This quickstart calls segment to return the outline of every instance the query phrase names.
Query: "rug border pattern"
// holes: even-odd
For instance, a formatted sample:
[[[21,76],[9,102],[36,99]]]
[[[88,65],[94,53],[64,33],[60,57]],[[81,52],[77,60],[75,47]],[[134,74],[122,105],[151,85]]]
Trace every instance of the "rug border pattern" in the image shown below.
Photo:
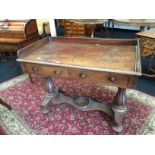
[[[7,135],[31,135],[35,134],[33,130],[29,127],[27,125],[16,113],[16,112],[12,110],[10,111],[6,108],[4,106],[0,105],[0,125],[4,131],[5,131]]]

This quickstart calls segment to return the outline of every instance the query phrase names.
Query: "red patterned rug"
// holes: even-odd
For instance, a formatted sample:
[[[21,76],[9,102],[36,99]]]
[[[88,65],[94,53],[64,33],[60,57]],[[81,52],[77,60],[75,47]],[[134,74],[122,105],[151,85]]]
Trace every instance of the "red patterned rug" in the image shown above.
[[[0,135],[6,135],[5,131],[0,127]]]
[[[6,84],[1,84],[2,88],[0,91],[0,97],[6,102],[11,105],[13,109],[28,126],[33,130],[35,134],[39,134],[43,135],[48,134],[79,135],[85,135],[89,134],[98,135],[111,135],[118,134],[113,131],[111,127],[112,123],[112,118],[106,114],[102,112],[98,111],[80,111],[69,105],[64,103],[57,105],[51,105],[51,111],[48,115],[44,115],[40,113],[39,105],[43,100],[44,94],[44,90],[43,79],[39,77],[35,77],[34,76],[35,80],[34,84],[31,84],[29,79],[19,80],[14,79],[14,84],[4,83]],[[127,102],[128,108],[128,112],[123,122],[123,131],[119,134],[148,134],[145,132],[153,132],[153,127],[149,127],[145,124],[153,113],[154,115],[154,98],[150,97],[150,99],[142,93],[134,90],[129,90],[127,93],[128,98]],[[106,101],[110,104],[114,97],[116,92],[116,88],[111,87],[107,87],[86,83],[82,83],[78,81],[72,80],[73,81],[58,79],[54,79],[54,82],[61,87],[61,88],[67,95],[72,94],[88,96],[95,100],[100,101]]]

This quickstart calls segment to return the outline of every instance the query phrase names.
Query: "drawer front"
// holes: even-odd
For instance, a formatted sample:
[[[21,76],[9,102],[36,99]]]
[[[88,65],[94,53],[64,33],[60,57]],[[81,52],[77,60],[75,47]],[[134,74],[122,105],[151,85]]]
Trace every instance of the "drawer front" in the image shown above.
[[[65,22],[64,25],[67,26],[71,26],[73,24],[70,22]]]
[[[80,34],[74,34],[76,35],[72,34],[68,34],[64,36],[69,37],[84,37],[86,35]]]
[[[135,77],[130,76],[121,74],[105,72],[97,71],[93,71],[81,69],[75,69],[63,67],[51,66],[45,65],[41,65],[26,63],[22,63],[22,67],[25,72],[29,74],[35,74],[45,76],[50,76],[66,78],[71,79],[79,80],[83,82],[86,82],[102,84],[124,88],[132,88],[134,87],[136,83]],[[134,80],[135,82],[133,82]]]
[[[71,70],[71,78],[74,79],[80,80],[85,82],[89,81],[87,82],[97,83],[101,83],[113,86],[119,86],[117,87],[127,88],[128,86],[128,80],[129,80],[127,75],[118,74],[105,72],[95,71],[83,70],[73,69],[75,70]]]
[[[155,39],[147,38],[142,38],[142,46],[146,48],[153,49],[155,49]]]
[[[23,69],[26,70],[24,71],[30,74],[36,74],[44,76],[51,76],[62,77],[69,78],[69,75],[68,68],[63,67],[49,66],[48,65],[44,66],[46,65],[42,66],[44,65],[30,64],[24,63],[23,65]]]
[[[152,55],[155,51],[155,50],[147,48],[143,47],[145,48],[142,48],[142,54],[140,54],[144,57]]]
[[[83,27],[75,26],[77,27],[72,27],[72,30],[75,31],[80,31],[78,30],[83,31],[86,29]]]
[[[70,26],[70,25],[66,27],[65,28],[65,29],[69,29],[78,30],[85,30],[85,27],[83,26],[78,26],[74,25]]]
[[[86,34],[82,31],[76,31],[68,30],[64,32],[67,34],[71,34],[75,35],[78,34],[76,35],[80,34],[84,34],[82,35]]]

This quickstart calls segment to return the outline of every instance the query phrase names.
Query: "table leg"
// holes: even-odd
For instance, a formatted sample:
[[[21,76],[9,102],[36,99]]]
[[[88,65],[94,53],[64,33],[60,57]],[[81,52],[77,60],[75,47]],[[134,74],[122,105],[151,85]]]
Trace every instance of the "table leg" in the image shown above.
[[[104,27],[105,29],[106,37],[109,38],[109,33],[107,28],[109,27],[107,25],[109,24],[106,22]]]
[[[11,51],[9,53],[11,60],[13,63],[13,67],[16,67],[16,55],[15,57]]]
[[[96,25],[92,24],[86,24],[85,26],[86,32],[86,36],[88,36],[92,38],[96,37],[95,36],[95,31]]]
[[[12,107],[8,104],[5,102],[0,98],[0,104],[4,106],[9,110],[12,110]]]
[[[95,36],[95,29],[96,25],[91,25],[91,38],[94,38]]]
[[[41,104],[41,111],[43,114],[47,114],[50,110],[50,108],[51,100],[56,97],[57,93],[57,90],[53,82],[52,81],[51,77],[45,77],[45,95],[44,100]]]
[[[140,31],[144,31],[145,30],[145,26],[140,26]]]
[[[6,58],[4,52],[1,52],[0,50],[0,55],[1,61],[6,61]]]
[[[29,74],[29,78],[31,83],[33,84],[33,79],[31,75],[32,74]]]
[[[113,127],[112,127],[114,131],[119,132],[121,132],[123,128],[122,125],[122,121],[127,111],[126,100],[126,89],[122,88],[118,88],[118,91],[114,99],[114,106],[113,104],[112,109],[114,116],[114,122]]]

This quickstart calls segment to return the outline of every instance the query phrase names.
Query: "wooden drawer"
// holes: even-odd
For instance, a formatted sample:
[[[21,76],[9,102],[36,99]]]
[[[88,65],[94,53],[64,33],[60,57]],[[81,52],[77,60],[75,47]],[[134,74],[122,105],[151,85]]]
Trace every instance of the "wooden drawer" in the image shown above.
[[[151,49],[150,49],[143,47],[142,50],[142,54],[140,54],[144,57],[152,55],[155,51],[155,50]]]
[[[44,76],[53,76],[60,77],[69,78],[69,75],[68,68],[63,67],[59,67],[46,65],[47,66],[39,65],[35,64],[23,63],[23,68],[25,71],[26,72],[30,74],[36,74]]]
[[[151,49],[155,49],[155,39],[148,38],[143,38],[142,41],[143,48],[144,47]]]
[[[68,34],[64,36],[68,37],[84,37],[86,35],[82,34]]]
[[[70,35],[70,37],[84,37],[84,34],[72,34],[74,35]]]
[[[65,25],[63,26],[71,26],[73,24],[70,22],[65,22]]]
[[[68,34],[76,34],[74,35],[79,34],[86,34],[82,31],[78,31],[66,30],[65,32]]]
[[[95,71],[83,70],[73,69],[75,70],[71,70],[71,78],[74,79],[80,80],[85,82],[98,83],[108,84],[109,85],[116,86],[124,88],[128,87],[128,81],[129,79],[127,75],[119,74],[105,72]]]
[[[71,29],[74,31],[80,31],[78,30],[83,31],[86,29],[83,27],[72,27]]]
[[[83,30],[84,32],[85,28],[86,27],[80,26],[67,26],[66,25],[65,30]]]

